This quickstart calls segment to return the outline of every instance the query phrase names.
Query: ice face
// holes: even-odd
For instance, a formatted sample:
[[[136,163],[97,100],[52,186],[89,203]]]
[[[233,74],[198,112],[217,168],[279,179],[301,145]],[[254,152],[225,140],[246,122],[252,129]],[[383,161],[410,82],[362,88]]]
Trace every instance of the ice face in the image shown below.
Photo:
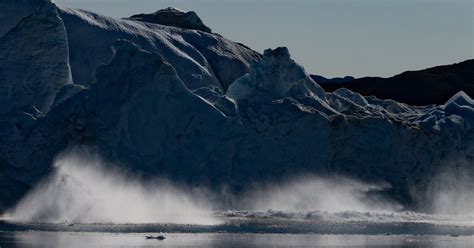
[[[47,113],[52,105],[56,95],[63,86],[71,83],[71,74],[69,64],[69,53],[66,32],[63,21],[59,16],[53,3],[47,3],[43,5],[31,15],[24,19],[19,24],[0,39],[0,57],[2,61],[0,68],[0,80],[2,83],[0,87],[0,113],[6,113],[12,110],[20,107],[32,105],[44,113]]]
[[[2,0],[0,3],[0,38],[4,35],[10,30],[16,26],[22,19],[31,14],[37,9],[44,4],[50,2],[50,0],[17,0],[13,1],[7,0]]]
[[[109,63],[113,56],[112,45],[117,39],[128,39],[147,51],[160,54],[174,67],[189,89],[194,89],[212,85],[223,90],[237,78],[247,72],[250,62],[259,59],[260,55],[248,48],[226,39],[219,35],[209,33],[129,20],[112,18],[86,11],[59,7],[59,13],[65,24],[67,30],[71,57],[70,62],[75,84],[88,85],[95,80],[95,71],[101,65]],[[90,42],[90,37],[94,37],[94,41]]]
[[[265,51],[261,61],[253,63],[250,72],[239,79],[230,86],[226,95],[235,100],[239,100],[247,98],[261,98],[264,100],[269,100],[264,98],[280,99],[288,95],[291,90],[298,94],[305,95],[314,94],[320,97],[325,97],[323,91],[310,77],[303,68],[290,58],[289,52],[287,48],[281,47],[274,50],[269,49]]]

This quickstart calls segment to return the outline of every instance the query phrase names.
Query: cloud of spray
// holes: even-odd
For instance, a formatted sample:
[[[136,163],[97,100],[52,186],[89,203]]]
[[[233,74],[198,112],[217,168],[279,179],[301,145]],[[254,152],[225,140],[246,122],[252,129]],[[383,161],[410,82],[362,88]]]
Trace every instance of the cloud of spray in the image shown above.
[[[284,181],[264,184],[257,184],[238,196],[226,192],[216,193],[203,189],[198,190],[176,185],[164,180],[157,180],[144,182],[105,162],[93,153],[76,150],[62,154],[55,160],[53,173],[21,200],[17,206],[5,214],[6,219],[21,222],[65,223],[165,223],[188,224],[218,224],[223,221],[216,216],[214,211],[242,210],[249,211],[271,211],[302,212],[323,211],[333,213],[347,211],[367,212],[382,211],[397,211],[401,207],[376,193],[389,186],[381,184],[374,185],[338,176],[326,177],[311,175],[290,178]]]
[[[279,211],[300,212],[323,211],[331,212],[354,211],[395,211],[401,208],[401,207],[376,193],[388,187],[388,185],[381,184],[379,185],[365,183],[339,176],[323,177],[311,175],[313,176],[296,177],[284,183],[259,186],[245,195],[240,202],[249,209],[259,211],[275,210]]]
[[[445,168],[432,178],[425,193],[425,199],[427,199],[428,207],[427,205],[428,210],[436,214],[444,214],[458,216],[470,217],[472,219],[474,216],[474,169],[469,167],[466,163],[462,163],[461,165],[457,164]]]
[[[127,175],[123,172],[103,162],[98,156],[82,152],[69,152],[58,157],[54,165],[54,173],[31,192],[12,210],[6,214],[7,219],[20,222],[73,223],[157,223],[217,224],[218,220],[212,217],[211,205],[205,198],[206,193],[179,187],[168,182],[144,183]]]

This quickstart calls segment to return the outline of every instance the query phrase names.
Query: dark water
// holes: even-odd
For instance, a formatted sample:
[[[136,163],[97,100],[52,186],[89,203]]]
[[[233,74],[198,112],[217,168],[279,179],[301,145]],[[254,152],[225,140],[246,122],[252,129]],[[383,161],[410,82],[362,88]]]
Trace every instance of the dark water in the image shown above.
[[[396,221],[401,217],[397,216],[392,220],[387,216],[378,216],[369,215],[371,221],[362,221],[362,216],[356,215],[357,221],[346,221],[354,216],[345,214],[342,221],[333,218],[329,221],[321,218],[299,218],[293,215],[289,217],[285,215],[271,216],[266,213],[261,216],[253,212],[250,216],[233,213],[229,216],[224,216],[222,224],[209,226],[201,225],[173,224],[104,224],[30,223],[0,221],[0,248],[56,248],[143,247],[246,247],[250,248],[283,247],[397,247],[426,248],[431,247],[468,248],[474,248],[474,225],[445,222],[441,220],[429,221]],[[156,236],[161,233],[167,238],[163,241],[146,239],[146,236]],[[386,221],[372,221],[376,217]]]
[[[231,247],[259,247],[263,248],[270,247],[411,247],[415,248],[428,247],[450,247],[454,248],[469,247],[474,247],[474,236],[466,236],[454,237],[450,236],[412,235],[332,235],[310,234],[236,234],[214,233],[186,234],[174,233],[164,234],[167,238],[163,241],[145,239],[146,234],[130,233],[126,234],[110,233],[80,233],[58,232],[33,232],[0,232],[0,247],[5,248],[11,247],[24,248],[42,248],[49,247],[54,248],[115,247],[220,247],[224,248]]]
[[[332,235],[310,234],[253,234],[219,233],[198,233],[194,234],[172,233],[167,233],[165,241],[149,240],[145,238],[146,234],[131,233],[123,234],[119,233],[45,232],[32,231],[28,232],[0,232],[0,247],[5,248],[13,247],[18,248],[63,248],[130,247],[220,247],[224,248],[233,247],[265,248],[270,247],[411,247],[415,248],[434,247],[470,248],[474,247],[474,236],[461,236],[457,237],[449,236],[417,235]]]

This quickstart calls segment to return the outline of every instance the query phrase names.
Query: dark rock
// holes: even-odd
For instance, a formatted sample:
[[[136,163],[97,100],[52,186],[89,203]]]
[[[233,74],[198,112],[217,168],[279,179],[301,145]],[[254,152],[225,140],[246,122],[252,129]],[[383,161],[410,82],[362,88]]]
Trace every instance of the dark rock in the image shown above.
[[[463,91],[471,97],[474,97],[474,60],[473,59],[451,65],[444,65],[417,71],[408,71],[389,78],[371,77],[366,77],[353,80],[346,82],[330,82],[320,83],[326,92],[332,92],[340,88],[346,88],[366,96],[373,95],[381,99],[391,99],[400,102],[412,105],[420,105],[443,104],[459,91]],[[319,80],[313,78],[317,82]]]
[[[332,83],[345,83],[354,80],[355,78],[351,76],[340,77],[332,78],[328,78],[318,75],[310,75],[313,80],[319,84]]]
[[[162,241],[160,240],[165,240],[166,238],[165,236],[161,235],[157,236],[146,236],[146,239],[154,239],[158,240]]]

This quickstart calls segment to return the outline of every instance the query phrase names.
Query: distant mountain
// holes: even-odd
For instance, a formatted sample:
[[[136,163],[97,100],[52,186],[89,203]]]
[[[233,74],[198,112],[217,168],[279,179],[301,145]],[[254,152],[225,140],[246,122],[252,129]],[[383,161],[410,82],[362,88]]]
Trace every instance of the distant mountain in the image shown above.
[[[389,78],[373,77],[367,77],[351,80],[345,82],[327,81],[320,84],[327,92],[332,92],[340,88],[346,88],[366,96],[373,95],[381,99],[391,99],[400,102],[412,105],[419,105],[442,104],[459,91],[463,91],[471,97],[474,97],[474,58],[460,63],[435,67],[417,71],[408,71],[398,75]],[[319,82],[316,78],[315,81]]]
[[[317,83],[321,85],[322,84],[326,84],[341,83],[345,83],[354,80],[355,78],[351,76],[340,77],[332,78],[327,78],[323,76],[317,75],[310,75],[311,78]]]

